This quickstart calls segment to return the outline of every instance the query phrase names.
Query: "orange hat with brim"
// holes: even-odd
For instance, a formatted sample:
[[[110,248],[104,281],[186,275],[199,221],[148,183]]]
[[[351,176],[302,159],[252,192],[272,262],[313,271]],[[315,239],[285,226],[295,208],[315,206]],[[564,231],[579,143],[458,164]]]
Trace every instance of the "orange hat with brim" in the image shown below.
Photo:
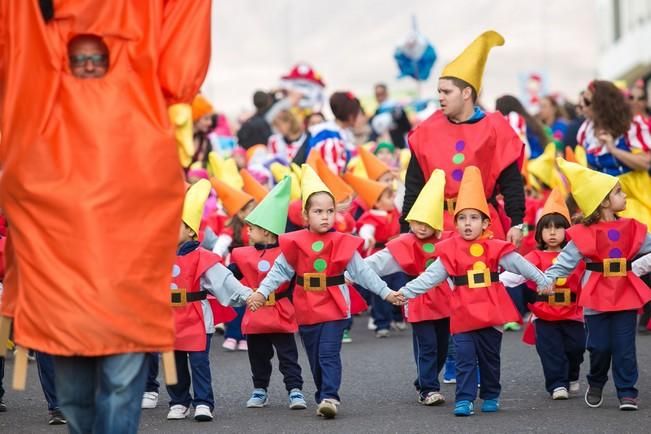
[[[358,147],[359,155],[361,159],[367,174],[369,178],[376,181],[382,176],[388,172],[391,173],[391,168],[385,163],[367,149],[363,147]]]
[[[243,182],[243,188],[244,192],[250,194],[254,198],[257,203],[260,203],[268,193],[268,189],[263,186],[247,169],[241,169],[239,173],[242,178]]]
[[[378,201],[383,192],[390,188],[383,184],[369,179],[360,178],[348,172],[343,175],[344,179],[355,191],[362,200],[366,203],[369,208],[372,208]]]
[[[317,150],[312,150],[309,155],[307,162],[315,171],[319,177],[326,185],[334,195],[336,203],[340,203],[351,197],[354,193],[352,188],[338,175],[331,171]]]
[[[463,210],[468,209],[476,209],[483,213],[486,217],[490,218],[490,213],[484,190],[483,182],[479,168],[475,166],[467,166],[464,171],[460,185],[454,214],[455,216]]]
[[[210,102],[204,97],[199,93],[194,99],[192,103],[192,115],[193,123],[204,116],[214,113],[214,109]]]
[[[247,205],[250,201],[254,200],[254,197],[247,193],[236,189],[221,181],[213,177],[210,181],[218,196],[227,214],[231,217],[235,215]]]
[[[569,223],[571,222],[570,213],[565,201],[565,200],[561,191],[555,188],[551,192],[542,209],[541,217],[547,215],[556,213],[562,215],[567,221]]]

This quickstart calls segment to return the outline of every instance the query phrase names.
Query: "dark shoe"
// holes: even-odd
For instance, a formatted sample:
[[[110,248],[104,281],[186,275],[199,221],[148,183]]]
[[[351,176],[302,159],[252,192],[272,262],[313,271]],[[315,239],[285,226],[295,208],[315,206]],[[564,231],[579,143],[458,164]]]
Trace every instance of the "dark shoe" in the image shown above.
[[[620,404],[619,409],[623,411],[634,411],[638,410],[638,402],[636,398],[628,397],[624,397],[620,399]]]
[[[67,420],[63,414],[59,409],[56,409],[49,412],[49,417],[48,424],[51,425],[60,425],[67,424]]]
[[[585,396],[585,401],[588,406],[592,408],[596,408],[601,406],[603,402],[602,388],[597,387],[593,386],[588,386]]]
[[[0,401],[0,412],[6,412],[8,408],[7,407],[5,403],[1,400]]]

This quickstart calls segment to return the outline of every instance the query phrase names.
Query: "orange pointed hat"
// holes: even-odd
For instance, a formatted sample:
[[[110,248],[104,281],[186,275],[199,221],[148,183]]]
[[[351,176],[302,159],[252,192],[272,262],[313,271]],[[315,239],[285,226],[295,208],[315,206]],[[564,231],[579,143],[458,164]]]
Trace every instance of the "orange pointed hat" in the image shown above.
[[[541,217],[550,214],[556,213],[562,215],[567,221],[569,223],[571,222],[570,213],[565,201],[563,195],[559,189],[554,188],[551,192],[542,209]]]
[[[366,203],[369,208],[372,208],[378,201],[383,192],[389,188],[385,185],[376,181],[369,179],[363,179],[348,172],[343,175],[344,179],[355,191],[362,200]]]
[[[319,177],[331,191],[335,198],[335,203],[340,203],[351,197],[353,194],[353,189],[338,175],[331,171],[317,150],[312,150],[309,155],[307,162],[315,171]]]
[[[210,181],[218,196],[227,214],[232,217],[245,207],[250,201],[254,200],[254,197],[249,194],[234,188],[216,178],[212,177]]]
[[[367,149],[363,147],[358,147],[359,155],[361,159],[368,176],[368,178],[376,181],[383,175],[388,172],[391,173],[391,168],[385,163]]]
[[[268,189],[258,182],[252,174],[246,169],[241,169],[239,172],[242,178],[243,182],[243,191],[247,193],[253,197],[257,203],[260,203],[264,198],[268,192]]]
[[[490,213],[486,199],[480,169],[475,166],[467,166],[464,171],[460,186],[454,213],[455,217],[464,209],[476,209],[484,213],[486,217],[490,218]]]

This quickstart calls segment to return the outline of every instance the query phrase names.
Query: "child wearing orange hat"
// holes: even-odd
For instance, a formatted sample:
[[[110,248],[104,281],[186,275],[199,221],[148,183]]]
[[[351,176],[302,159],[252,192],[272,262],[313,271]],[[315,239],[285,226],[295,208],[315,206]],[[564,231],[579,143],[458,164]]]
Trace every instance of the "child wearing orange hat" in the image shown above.
[[[520,316],[504,287],[499,281],[498,268],[502,268],[516,272],[535,282],[540,291],[550,292],[552,284],[538,269],[517,253],[513,244],[493,238],[486,231],[490,223],[489,211],[479,169],[469,165],[464,171],[454,215],[458,235],[437,244],[438,258],[420,277],[406,284],[399,292],[409,299],[425,293],[450,278],[454,285],[450,302],[451,311],[450,328],[456,353],[456,402],[454,412],[455,416],[469,416],[474,413],[474,401],[477,396],[477,368],[481,373],[481,385],[480,398],[484,400],[481,409],[484,413],[499,411],[500,381],[500,352],[502,336],[501,326],[508,321],[520,321]]]
[[[651,292],[641,279],[630,271],[633,258],[651,251],[651,239],[646,226],[634,219],[621,218],[616,214],[626,209],[626,196],[617,177],[595,171],[558,157],[558,166],[569,182],[572,195],[584,216],[582,224],[577,224],[568,230],[571,240],[563,249],[554,265],[546,271],[548,278],[554,279],[571,274],[581,262],[585,262],[586,269],[581,282],[582,287],[578,302],[584,311],[584,318],[587,335],[587,348],[590,354],[590,371],[587,377],[589,385],[585,395],[586,404],[593,409],[603,404],[603,390],[612,361],[613,379],[616,387],[620,410],[629,411],[638,409],[638,391],[635,386],[638,376],[636,357],[636,344],[637,310],[651,300]]]
[[[577,305],[577,297],[580,291],[580,278],[584,268],[580,266],[567,276],[556,279],[556,287],[553,295],[538,295],[529,306],[532,313],[531,321],[523,336],[526,343],[534,341],[542,364],[546,389],[555,401],[568,399],[570,392],[579,392],[579,373],[585,349],[585,331],[583,321],[583,310]],[[566,231],[571,225],[570,214],[563,197],[558,189],[553,189],[542,210],[542,214],[535,228],[535,238],[539,246],[524,257],[541,270],[546,270],[552,266],[562,249],[567,243]],[[514,287],[526,282],[526,279],[511,272],[505,272],[500,275],[500,280],[506,287]],[[530,289],[536,289],[531,284]]]

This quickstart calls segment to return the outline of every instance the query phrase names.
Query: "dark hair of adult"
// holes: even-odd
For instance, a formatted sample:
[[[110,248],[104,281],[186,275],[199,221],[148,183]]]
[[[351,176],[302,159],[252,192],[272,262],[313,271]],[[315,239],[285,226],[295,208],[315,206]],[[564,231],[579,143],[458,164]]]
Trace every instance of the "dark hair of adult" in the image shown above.
[[[358,115],[361,109],[361,105],[358,99],[350,92],[334,92],[329,101],[331,110],[336,119],[342,122],[352,122]]]
[[[471,84],[463,80],[456,77],[449,77],[443,76],[445,77],[440,77],[440,79],[446,79],[452,81],[453,85],[461,90],[465,89],[466,87],[470,87],[471,91],[471,96],[473,104],[476,103],[478,98],[477,91]]]
[[[537,244],[537,248],[540,250],[545,250],[547,247],[546,243],[543,241],[542,234],[543,229],[552,227],[557,228],[561,228],[566,229],[570,227],[570,224],[565,217],[560,214],[556,213],[547,214],[540,218],[536,226],[535,235],[535,240]],[[561,245],[562,249],[567,243],[567,239],[564,239]]]
[[[506,94],[500,97],[496,100],[496,110],[503,114],[505,116],[511,112],[515,112],[522,116],[525,120],[527,130],[529,131],[539,139],[539,143],[544,147],[547,142],[547,138],[545,134],[544,129],[541,123],[531,115],[527,111],[519,100],[519,99],[514,96]]]
[[[554,111],[554,121],[555,121],[560,118],[567,119],[567,114],[565,110],[564,106],[560,105],[554,96],[548,95],[545,96],[541,98],[544,99],[548,101],[552,107]]]
[[[632,120],[632,113],[624,95],[611,81],[595,80],[588,87],[592,95],[590,106],[592,110],[592,117],[594,124],[596,130],[603,129],[607,131],[615,137],[618,137],[624,134],[629,130]]]
[[[271,96],[266,92],[258,90],[254,93],[253,98],[253,103],[256,108],[258,112],[264,111],[269,108],[272,102]]]

